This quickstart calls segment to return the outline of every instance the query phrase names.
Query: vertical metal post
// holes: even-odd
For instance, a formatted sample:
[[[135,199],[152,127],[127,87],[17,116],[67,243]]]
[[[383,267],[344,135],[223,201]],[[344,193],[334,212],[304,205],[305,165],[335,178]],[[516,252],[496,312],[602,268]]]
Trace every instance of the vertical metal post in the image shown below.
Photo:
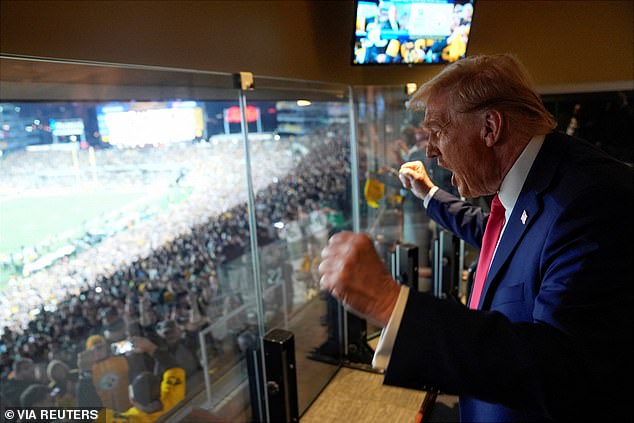
[[[469,295],[466,292],[466,280],[464,284],[462,276],[465,269],[465,248],[466,244],[465,244],[464,240],[460,239],[459,244],[459,254],[458,277],[457,275],[458,281],[458,287],[457,294],[459,299],[461,299],[463,295]],[[461,196],[461,200],[464,201],[466,200],[465,197]]]
[[[204,331],[199,331],[199,343],[201,348],[202,358],[202,362],[204,373],[205,387],[206,385],[207,403],[210,410],[212,405],[211,382],[209,372],[209,366],[207,354],[207,350],[205,340],[205,335]]]
[[[262,355],[262,369],[260,369],[262,380],[266,384],[266,373],[264,359],[264,348],[263,339],[265,335],[264,308],[262,294],[263,294],[260,270],[257,235],[257,227],[255,211],[255,198],[253,188],[250,154],[248,138],[248,123],[246,117],[246,96],[243,88],[239,89],[239,101],[241,116],[241,127],[245,154],[247,191],[248,217],[250,233],[250,242],[252,254],[252,262],[254,278],[255,297],[257,314],[258,340],[260,344],[260,352]],[[269,412],[268,399],[266,394],[266,390],[264,390],[265,415],[268,421]]]
[[[438,285],[437,298],[443,298],[444,278],[444,262],[445,240],[445,232],[441,230],[439,234],[439,239],[438,250],[439,248],[438,257]]]
[[[263,339],[260,339],[261,348],[255,349],[247,350],[247,354],[252,354],[251,358],[255,368],[254,371],[255,374],[264,374],[264,379],[257,377],[254,378],[255,390],[259,395],[263,395],[266,410],[262,409],[263,401],[255,401],[258,408],[257,415],[268,420],[268,401],[266,389],[264,387],[266,384],[266,377],[263,356],[264,358],[263,343]],[[258,361],[258,353],[262,359]],[[261,381],[265,385],[261,387]],[[257,420],[252,416],[253,421]],[[263,364],[260,367],[259,363]]]
[[[437,237],[434,241],[434,261],[433,274],[434,284],[433,288],[434,296],[439,297],[441,296],[442,286],[442,277],[443,272],[442,265],[442,256],[443,252],[442,233],[439,231],[437,231]]]
[[[361,224],[360,221],[360,197],[359,174],[358,148],[356,115],[352,85],[349,86],[350,136],[350,150],[352,193],[352,217],[353,231],[359,233]]]
[[[223,112],[223,121],[224,133],[226,134],[230,134],[230,125],[227,118],[228,118],[228,109],[225,109]]]
[[[349,96],[349,110],[350,132],[350,164],[351,168],[352,222],[352,228],[354,233],[359,233],[361,228],[360,217],[360,207],[359,166],[358,153],[357,126],[353,91],[352,86],[348,86]],[[349,343],[348,334],[348,323],[347,314],[340,311],[342,325],[340,337],[340,342],[342,342],[344,347],[344,357],[349,355],[348,347]]]
[[[284,273],[282,269],[280,269],[280,270],[282,274],[281,283],[282,291],[283,307],[284,325],[284,329],[289,330],[289,324],[288,319],[289,321],[288,310],[288,302],[289,300],[287,291],[286,282],[283,278]],[[289,301],[293,301],[292,297]]]
[[[459,258],[458,273],[457,277],[458,279],[457,284],[458,282],[458,287],[457,292],[458,298],[462,298],[464,294],[465,290],[465,285],[463,282],[463,278],[462,276],[464,272],[465,268],[465,244],[464,240],[460,239],[459,244]]]

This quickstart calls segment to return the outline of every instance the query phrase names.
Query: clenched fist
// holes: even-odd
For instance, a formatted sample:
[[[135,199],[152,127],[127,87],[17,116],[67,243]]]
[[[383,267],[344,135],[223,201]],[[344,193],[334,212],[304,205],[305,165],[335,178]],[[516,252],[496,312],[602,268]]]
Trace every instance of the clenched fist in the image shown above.
[[[390,275],[380,259],[370,238],[364,234],[357,234],[350,232],[340,232],[331,237],[327,247],[322,250],[322,261],[319,267],[321,289],[328,291],[342,301],[344,305],[374,324],[384,328],[387,324],[400,292],[400,286]]]
[[[423,164],[421,161],[406,162],[402,165],[399,171],[399,178],[402,184],[406,189],[410,189],[415,196],[421,199],[423,199],[434,185],[429,177]]]

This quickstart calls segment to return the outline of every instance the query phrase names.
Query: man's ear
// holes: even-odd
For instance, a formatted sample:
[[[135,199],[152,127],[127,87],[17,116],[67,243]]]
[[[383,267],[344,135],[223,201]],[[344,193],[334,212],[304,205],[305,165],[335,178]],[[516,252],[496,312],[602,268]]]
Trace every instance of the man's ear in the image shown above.
[[[494,109],[490,109],[485,112],[484,118],[484,122],[481,133],[482,138],[485,140],[487,147],[492,147],[500,140],[502,131],[503,121],[503,117],[502,113]]]

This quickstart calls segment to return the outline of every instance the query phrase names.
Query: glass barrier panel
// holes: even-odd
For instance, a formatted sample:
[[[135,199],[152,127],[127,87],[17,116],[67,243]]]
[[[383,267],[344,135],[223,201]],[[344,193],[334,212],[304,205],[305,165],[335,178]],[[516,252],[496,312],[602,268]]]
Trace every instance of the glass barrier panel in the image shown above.
[[[410,150],[416,150],[416,132],[420,126],[421,117],[406,111],[407,95],[398,87],[372,87],[356,87],[354,92],[357,115],[358,148],[360,157],[359,182],[362,190],[360,194],[361,230],[367,233],[374,239],[377,250],[388,266],[390,262],[389,256],[396,242],[408,242],[420,245],[429,241],[413,242],[426,235],[426,220],[423,214],[414,212],[418,209],[417,205],[402,188],[397,174],[401,165],[410,159]],[[422,268],[427,264],[426,255],[421,248],[419,252],[419,263]],[[416,236],[412,230],[414,226],[417,231]]]
[[[246,164],[243,144],[236,130],[235,112],[239,97],[231,75],[146,67],[44,60],[3,56],[0,60],[0,310],[1,343],[0,384],[4,405],[19,405],[33,396],[22,395],[30,385],[53,386],[47,397],[58,406],[104,406],[111,412],[125,412],[132,407],[128,384],[136,401],[155,408],[154,398],[143,394],[172,379],[171,401],[178,404],[166,413],[166,419],[187,420],[188,413],[208,413],[230,421],[247,421],[251,418],[244,347],[256,317],[252,301],[254,291],[246,210]],[[279,150],[263,148],[255,152],[254,160],[263,163],[277,162]],[[275,129],[274,120],[263,117],[257,124],[263,132]]]
[[[403,187],[397,175],[401,165],[410,161],[422,161],[434,183],[443,189],[455,193],[449,172],[437,165],[437,161],[426,157],[427,133],[421,127],[425,113],[407,109],[408,96],[403,86],[355,87],[354,93],[357,118],[358,145],[360,158],[359,183],[363,190],[360,194],[362,230],[374,238],[377,249],[388,267],[396,244],[412,244],[418,247],[418,290],[437,293],[445,289],[460,291],[464,297],[463,277],[456,266],[464,264],[464,249],[458,240],[453,240],[449,234],[443,234],[437,224],[427,217],[421,200]],[[442,253],[437,260],[433,253],[436,247],[438,253]],[[438,266],[442,266],[436,271],[432,270]]]
[[[247,118],[257,122],[260,117],[275,114],[276,126],[273,130],[254,130],[251,122],[248,135],[255,194],[255,211],[258,229],[257,238],[266,332],[277,327],[294,333],[300,415],[304,412],[335,373],[340,362],[339,321],[333,313],[337,313],[338,303],[320,291],[318,269],[321,251],[332,233],[352,227],[350,145],[350,113],[348,88],[344,86],[255,77],[255,90],[246,92],[247,104]],[[275,158],[267,162],[258,157],[258,151],[269,151]]]

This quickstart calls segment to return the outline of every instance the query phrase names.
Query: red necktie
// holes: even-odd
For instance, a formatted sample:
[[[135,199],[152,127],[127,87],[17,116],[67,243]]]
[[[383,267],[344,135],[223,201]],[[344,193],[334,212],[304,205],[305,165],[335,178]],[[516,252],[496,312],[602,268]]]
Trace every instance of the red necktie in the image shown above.
[[[490,214],[484,232],[482,246],[478,262],[477,269],[469,306],[470,309],[477,309],[482,293],[493,255],[505,221],[505,209],[496,194],[492,201]]]

